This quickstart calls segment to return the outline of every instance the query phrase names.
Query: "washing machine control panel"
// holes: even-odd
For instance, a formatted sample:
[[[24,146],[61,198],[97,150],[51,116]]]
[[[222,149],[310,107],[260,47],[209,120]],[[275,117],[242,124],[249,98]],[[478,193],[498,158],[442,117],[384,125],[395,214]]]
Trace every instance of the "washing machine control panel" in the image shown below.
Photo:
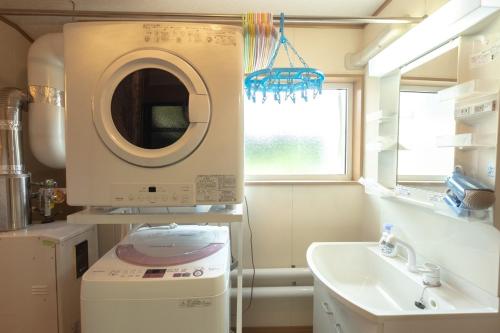
[[[89,270],[89,274],[94,276],[96,278],[98,277],[108,279],[118,280],[155,279],[162,279],[167,280],[172,279],[195,278],[218,276],[223,272],[223,267],[210,266],[208,267],[177,267],[167,268],[169,267],[161,268],[135,268],[127,269],[111,268],[107,270],[97,269],[93,269]]]
[[[163,206],[174,206],[194,204],[194,184],[113,184],[111,188],[111,201],[124,207],[131,206],[138,206],[146,204],[160,204]]]
[[[144,278],[161,278],[165,275],[166,269],[147,269],[144,274],[143,277]]]

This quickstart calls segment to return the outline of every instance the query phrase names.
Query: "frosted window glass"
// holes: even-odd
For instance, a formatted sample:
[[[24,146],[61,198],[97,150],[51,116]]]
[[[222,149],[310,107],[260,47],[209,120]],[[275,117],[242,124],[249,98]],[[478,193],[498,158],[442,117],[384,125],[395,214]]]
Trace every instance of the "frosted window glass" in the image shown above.
[[[453,108],[441,103],[438,98],[437,93],[431,92],[400,92],[400,99],[398,170],[398,175],[406,176],[410,175],[415,176],[444,176],[449,174],[453,170],[454,158],[454,148],[437,148],[436,141],[438,136],[455,135],[455,125]]]
[[[315,99],[311,99],[307,102],[297,99],[295,104],[289,101],[280,103],[270,100],[262,103],[245,100],[245,174],[250,175],[321,175],[346,174],[346,145],[347,89],[328,89]]]

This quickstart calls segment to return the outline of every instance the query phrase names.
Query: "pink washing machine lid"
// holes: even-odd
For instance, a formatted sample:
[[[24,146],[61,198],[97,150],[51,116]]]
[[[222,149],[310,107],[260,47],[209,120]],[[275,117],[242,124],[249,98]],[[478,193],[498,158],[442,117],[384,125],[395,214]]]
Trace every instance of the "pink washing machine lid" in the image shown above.
[[[205,258],[215,253],[225,246],[214,230],[209,228],[205,229],[199,226],[180,226],[173,228],[158,226],[160,227],[148,227],[140,228],[132,233],[121,243],[117,246],[115,251],[118,258],[128,263],[141,266],[171,266],[184,264]]]

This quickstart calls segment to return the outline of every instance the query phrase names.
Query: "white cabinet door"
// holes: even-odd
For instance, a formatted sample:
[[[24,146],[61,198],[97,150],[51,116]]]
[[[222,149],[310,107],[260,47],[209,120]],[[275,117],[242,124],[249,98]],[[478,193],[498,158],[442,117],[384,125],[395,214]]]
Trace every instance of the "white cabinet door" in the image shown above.
[[[313,322],[313,333],[326,333],[335,332],[334,329],[336,323],[334,316],[334,310],[328,295],[326,288],[319,282],[315,279],[314,288],[314,302],[313,309],[314,307]]]
[[[314,316],[313,329],[314,333],[383,333],[383,325],[377,323],[368,319],[353,311],[337,300],[322,283],[315,279],[314,286]]]
[[[6,238],[0,239],[0,263],[2,267],[0,277],[0,332],[19,333],[31,332],[42,333],[53,333],[58,332],[56,275],[55,243],[33,237],[19,238]]]

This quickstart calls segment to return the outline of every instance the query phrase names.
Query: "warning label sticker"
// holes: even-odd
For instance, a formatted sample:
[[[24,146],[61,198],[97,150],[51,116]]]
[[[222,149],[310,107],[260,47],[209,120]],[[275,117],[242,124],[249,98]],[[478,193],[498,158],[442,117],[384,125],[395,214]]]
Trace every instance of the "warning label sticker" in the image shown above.
[[[179,307],[184,308],[197,308],[210,307],[212,304],[212,300],[208,298],[196,298],[194,299],[185,299],[180,301],[179,303]]]
[[[227,203],[236,202],[236,176],[232,175],[199,175],[196,179],[196,201],[202,203]]]
[[[144,42],[149,43],[162,43],[169,42],[178,44],[189,43],[199,44],[197,43],[210,44],[220,46],[236,46],[237,37],[236,32],[224,29],[215,29],[210,26],[182,26],[174,24],[156,23],[145,23],[143,26],[143,34]]]

